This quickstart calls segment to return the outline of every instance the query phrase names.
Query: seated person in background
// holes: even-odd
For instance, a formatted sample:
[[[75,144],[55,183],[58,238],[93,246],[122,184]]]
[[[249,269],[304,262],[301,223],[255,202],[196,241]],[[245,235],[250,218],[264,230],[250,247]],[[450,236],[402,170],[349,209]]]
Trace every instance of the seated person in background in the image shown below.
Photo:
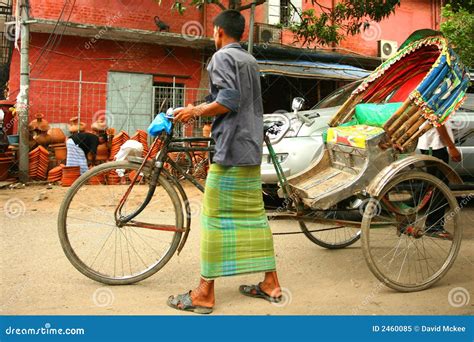
[[[66,143],[67,151],[67,155],[66,166],[79,166],[81,174],[85,173],[88,169],[87,159],[87,155],[90,151],[93,157],[91,163],[94,166],[97,150],[97,146],[102,143],[107,142],[107,135],[103,133],[98,135],[90,133],[84,132],[78,132],[72,134],[69,138]]]
[[[422,154],[431,155],[447,163],[449,163],[450,156],[452,161],[457,162],[461,162],[461,155],[455,144],[452,129],[448,121],[442,126],[431,129],[418,139],[418,147]],[[434,237],[444,239],[451,239],[452,237],[450,233],[444,227],[445,221],[444,217],[446,204],[443,197],[443,200],[439,200],[432,203],[425,224],[425,234]],[[429,167],[427,171],[447,183],[447,180],[443,173],[436,167]]]

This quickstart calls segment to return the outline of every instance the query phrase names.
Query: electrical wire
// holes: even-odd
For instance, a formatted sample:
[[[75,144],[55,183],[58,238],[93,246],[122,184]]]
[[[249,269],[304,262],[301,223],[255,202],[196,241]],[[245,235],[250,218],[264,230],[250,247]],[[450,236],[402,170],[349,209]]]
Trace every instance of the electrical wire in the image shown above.
[[[64,26],[63,31],[58,34],[54,34],[54,29],[52,34],[50,34],[50,39],[52,35],[54,37],[50,43],[51,47],[43,50],[41,55],[39,57],[46,51],[46,55],[43,57],[44,63],[40,67],[39,71],[36,72],[34,76],[37,78],[40,77],[46,68],[50,60],[48,58],[49,54],[57,48],[60,44],[63,36],[67,28],[67,24],[71,18],[76,2],[76,0],[71,1],[67,0],[66,1],[63,7],[63,10],[55,25],[55,30],[61,24]],[[65,11],[66,5],[72,5],[67,18],[65,21],[61,21],[62,15]]]

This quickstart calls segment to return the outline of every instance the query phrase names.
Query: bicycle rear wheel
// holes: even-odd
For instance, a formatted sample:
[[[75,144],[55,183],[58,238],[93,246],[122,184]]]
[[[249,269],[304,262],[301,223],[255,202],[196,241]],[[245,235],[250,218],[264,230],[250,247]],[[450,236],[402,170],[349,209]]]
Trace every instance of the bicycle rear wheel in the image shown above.
[[[146,207],[134,220],[151,225],[159,224],[169,230],[162,230],[151,227],[147,228],[127,225],[120,227],[116,224],[114,212],[140,165],[125,161],[102,164],[88,171],[79,178],[68,191],[61,205],[58,220],[58,229],[61,245],[67,257],[74,267],[89,278],[106,284],[115,285],[131,284],[146,279],[162,268],[171,258],[177,249],[182,233],[184,219],[181,202],[175,188],[161,175],[153,197]],[[145,169],[140,175],[122,210],[122,216],[135,212],[144,201],[149,188],[150,178],[149,169]]]
[[[375,198],[371,198],[365,209],[362,224],[362,250],[369,268],[378,279],[390,288],[404,292],[420,291],[428,288],[437,282],[446,274],[453,264],[459,251],[462,237],[462,227],[459,223],[459,213],[460,209],[455,198],[447,186],[439,179],[428,173],[416,171],[409,171],[397,175],[385,186],[380,195]],[[446,238],[439,237],[436,233],[441,228],[447,233]]]

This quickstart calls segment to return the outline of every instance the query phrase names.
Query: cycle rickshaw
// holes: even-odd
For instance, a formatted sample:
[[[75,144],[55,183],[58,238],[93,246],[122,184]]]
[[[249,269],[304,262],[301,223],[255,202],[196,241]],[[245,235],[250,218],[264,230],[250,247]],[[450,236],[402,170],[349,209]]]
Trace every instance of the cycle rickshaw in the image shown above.
[[[296,222],[311,240],[326,248],[344,248],[361,238],[363,255],[372,273],[388,287],[405,292],[427,289],[444,276],[452,265],[458,253],[462,236],[462,228],[459,224],[459,204],[447,184],[462,184],[462,180],[450,166],[431,156],[413,154],[418,138],[434,126],[442,125],[461,103],[469,82],[469,74],[442,36],[432,36],[411,42],[382,64],[362,82],[329,123],[324,152],[316,162],[300,174],[286,178],[272,148],[271,136],[281,128],[275,124],[265,128],[265,140],[279,178],[279,194],[285,201],[276,216]],[[152,159],[134,157],[97,166],[80,177],[68,191],[61,206],[58,222],[60,240],[66,256],[79,271],[90,278],[106,284],[131,284],[151,276],[163,267],[175,253],[181,251],[190,232],[191,220],[200,210],[199,200],[188,198],[185,185],[169,172],[170,166],[202,191],[204,186],[168,157],[168,153],[185,151],[182,142],[207,141],[211,139],[173,137],[172,122],[160,113],[160,134],[152,144],[161,144],[159,153]],[[358,221],[328,218],[325,214],[347,198],[358,198],[362,203],[362,219]],[[448,240],[431,237],[427,217],[436,214],[439,222],[452,235]],[[441,179],[430,173],[432,169],[440,170],[446,179]],[[194,151],[209,152],[213,148],[199,145]],[[110,185],[107,178],[111,175],[121,180]]]

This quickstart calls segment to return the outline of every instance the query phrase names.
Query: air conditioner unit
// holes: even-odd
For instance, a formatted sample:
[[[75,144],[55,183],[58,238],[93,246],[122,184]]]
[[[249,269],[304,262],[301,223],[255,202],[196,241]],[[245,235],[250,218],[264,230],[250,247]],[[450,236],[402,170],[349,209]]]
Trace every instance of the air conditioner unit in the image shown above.
[[[256,44],[281,44],[281,29],[273,25],[257,23],[255,26],[255,33],[254,40]]]
[[[378,56],[384,59],[386,59],[393,55],[393,54],[397,52],[398,47],[398,43],[396,41],[384,40],[379,40],[378,43]]]

